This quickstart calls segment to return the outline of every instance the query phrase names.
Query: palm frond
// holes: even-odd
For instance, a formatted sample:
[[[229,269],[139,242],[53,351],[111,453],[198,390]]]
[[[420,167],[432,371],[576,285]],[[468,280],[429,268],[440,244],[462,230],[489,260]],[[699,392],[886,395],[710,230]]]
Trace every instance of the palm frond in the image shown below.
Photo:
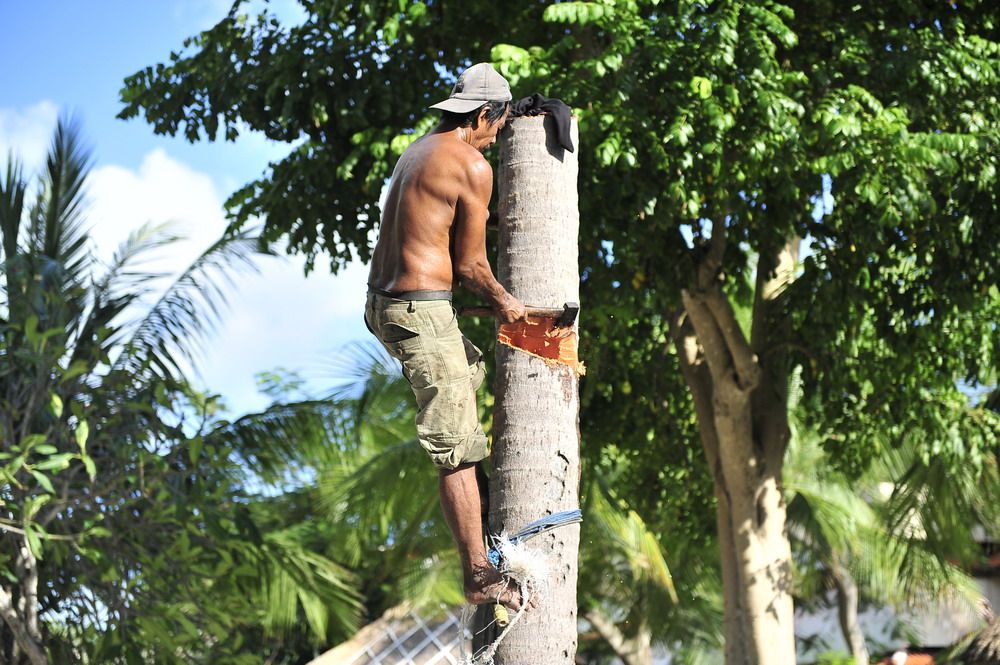
[[[679,602],[672,576],[666,562],[664,553],[656,537],[647,527],[644,521],[637,513],[626,506],[599,482],[594,481],[585,506],[585,520],[589,525],[589,532],[596,533],[599,540],[598,547],[603,556],[623,563],[634,585],[647,585],[668,595],[674,603]],[[609,561],[604,565],[611,567],[615,565],[615,561]]]
[[[266,481],[274,480],[283,471],[294,465],[306,464],[321,465],[336,453],[336,448],[329,444],[329,423],[336,406],[326,401],[301,401],[287,404],[275,404],[260,412],[247,414],[232,422],[221,422],[205,436],[206,442],[224,441],[233,446],[246,465]]]
[[[437,505],[437,486],[436,475],[425,454],[416,441],[411,439],[386,445],[365,457],[359,465],[323,469],[317,482],[317,508],[331,517],[343,518],[345,511],[354,516],[352,520],[360,533],[380,534],[381,538],[387,537],[390,529],[401,530],[408,526],[419,527]]]
[[[177,236],[167,232],[166,225],[145,224],[131,233],[128,237],[115,251],[111,264],[101,277],[94,279],[88,294],[89,304],[86,314],[82,316],[69,345],[73,349],[69,364],[85,359],[102,358],[119,345],[125,332],[125,322],[121,318],[132,304],[148,293],[150,283],[163,275],[142,271],[136,271],[129,269],[142,255],[178,240]]]
[[[200,354],[202,345],[209,334],[216,329],[226,302],[226,288],[232,285],[232,270],[239,269],[257,271],[253,259],[254,255],[271,252],[261,248],[259,239],[246,233],[223,236],[198,257],[164,292],[143,318],[136,324],[123,352],[115,362],[115,369],[127,368],[137,372],[147,365],[162,377],[184,375],[180,362],[184,360],[195,364]]]
[[[947,603],[956,610],[963,612],[970,618],[975,616],[983,599],[982,591],[968,572],[961,567],[941,558],[936,552],[927,548],[926,542],[919,539],[916,543],[895,542],[897,550],[895,557],[898,562],[896,588],[883,590],[887,597],[911,607],[921,607],[931,604]],[[859,557],[859,562],[864,562],[866,557]]]
[[[338,353],[333,355],[328,365],[328,374],[338,384],[330,396],[350,397],[358,395],[356,391],[364,387],[374,379],[396,377],[399,373],[399,363],[390,356],[380,344],[373,340],[362,342],[353,342],[348,344]]]
[[[70,120],[60,119],[56,129],[47,162],[47,169],[41,179],[38,193],[25,214],[26,188],[20,167],[10,156],[0,199],[0,229],[2,233],[8,308],[12,307],[12,320],[22,320],[31,315],[38,316],[40,329],[64,328],[69,335],[85,306],[84,280],[88,273],[91,259],[87,247],[87,231],[83,225],[84,188],[90,164],[89,152],[82,146],[78,126]]]
[[[409,601],[415,609],[436,607],[441,605],[454,606],[465,603],[461,574],[461,564],[453,547],[448,550],[425,557],[415,557],[405,562],[399,576],[397,586],[399,599]]]
[[[683,589],[681,595],[683,602],[672,604],[662,612],[649,615],[663,617],[663,626],[654,626],[655,633],[667,646],[678,663],[721,663],[721,648],[724,642],[723,627],[723,598],[721,577],[711,555],[700,558],[685,552],[679,559],[672,554],[671,560],[679,564],[675,568]],[[716,658],[700,659],[714,653]]]
[[[334,357],[332,365],[342,382],[327,398],[340,407],[337,418],[337,438],[332,442],[338,449],[337,462],[320,469],[317,491],[318,507],[333,519],[347,507],[360,519],[358,531],[387,534],[390,520],[396,529],[406,529],[425,521],[437,500],[435,472],[416,441],[415,408],[412,394],[395,361],[376,343],[354,343]]]
[[[991,502],[997,497],[995,469],[986,468],[985,477],[951,473],[942,465],[914,459],[906,471],[894,484],[893,492],[886,507],[890,528],[902,537],[917,538],[926,541],[930,548],[969,564],[979,553],[970,535],[975,526],[982,523],[984,512],[989,511]]]
[[[344,441],[345,445],[369,445],[374,441],[396,441],[413,438],[415,432],[414,428],[415,408],[410,388],[401,374],[398,362],[390,356],[378,342],[371,341],[350,343],[339,353],[334,355],[330,363],[331,374],[338,379],[338,384],[327,398],[337,403],[353,403],[353,420],[345,423],[360,437],[352,442]]]
[[[1000,662],[1000,618],[995,618],[983,629],[973,636],[962,653],[960,662],[964,665],[994,665]]]
[[[944,465],[929,469],[923,463],[914,446],[885,447],[868,472],[861,478],[848,478],[827,463],[818,436],[792,417],[793,435],[787,452],[784,481],[788,504],[789,533],[800,559],[808,566],[828,568],[830,556],[837,556],[872,598],[888,603],[913,607],[933,600],[944,599],[972,613],[981,595],[970,577],[947,559],[971,544],[971,522],[975,522],[975,512],[971,507],[983,493],[966,478],[956,478],[941,471]],[[895,488],[887,505],[881,491],[885,485]]]
[[[18,247],[20,228],[23,218],[25,197],[27,186],[23,178],[23,167],[15,158],[13,154],[9,154],[6,169],[4,176],[0,181],[0,233],[2,240],[0,244],[5,262],[10,260],[18,254]]]
[[[43,279],[43,288],[50,292],[65,293],[80,285],[89,268],[90,256],[87,248],[88,232],[84,225],[83,210],[85,199],[85,185],[91,162],[89,151],[82,144],[79,125],[71,119],[61,118],[57,124],[41,185],[42,189],[33,207],[29,220],[29,236],[32,240],[31,252],[43,261],[39,271]]]
[[[27,316],[26,309],[19,304],[23,299],[27,277],[24,273],[25,259],[19,251],[19,234],[24,212],[24,200],[27,187],[22,175],[22,167],[13,154],[9,154],[6,171],[0,181],[0,259],[0,278],[0,291],[4,296],[0,310],[0,325],[6,326],[8,322],[17,321]]]
[[[167,276],[166,274],[133,269],[132,266],[141,261],[143,256],[183,239],[172,231],[169,224],[145,223],[133,231],[118,245],[104,274],[96,283],[100,290],[115,294],[123,292],[136,293],[147,293],[150,287],[149,281]]]
[[[249,466],[269,479],[291,465],[306,465],[318,469],[320,476],[327,479],[321,487],[337,487],[337,498],[347,487],[365,487],[378,482],[379,456],[396,443],[405,442],[411,452],[416,452],[414,422],[415,409],[409,388],[392,359],[378,346],[353,343],[334,356],[339,384],[327,397],[271,405],[265,411],[245,415],[233,422],[221,422],[206,438],[232,441]],[[356,474],[350,481],[330,483],[331,478],[341,479],[346,475]]]
[[[855,547],[859,530],[874,528],[878,518],[870,505],[847,484],[813,479],[792,477],[787,481],[786,489],[796,497],[789,502],[789,524],[798,524],[811,533],[814,540],[813,545],[825,549],[833,549],[840,552],[849,552]]]
[[[362,606],[353,574],[336,563],[305,547],[293,531],[286,530],[267,533],[263,548],[259,551],[262,558],[262,594],[264,601],[264,625],[276,634],[297,627],[300,607],[317,642],[325,641],[330,629],[341,635],[350,635],[357,627]]]

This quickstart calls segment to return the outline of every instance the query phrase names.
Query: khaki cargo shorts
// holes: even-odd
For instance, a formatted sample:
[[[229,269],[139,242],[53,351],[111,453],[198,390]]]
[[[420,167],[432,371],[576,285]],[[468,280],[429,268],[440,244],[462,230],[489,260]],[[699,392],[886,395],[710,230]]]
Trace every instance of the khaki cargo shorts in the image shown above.
[[[365,311],[365,320],[369,330],[376,336],[391,355],[402,363],[402,373],[411,385],[417,404],[416,427],[420,444],[429,454],[435,466],[451,470],[461,464],[476,462],[489,455],[488,443],[478,417],[476,393],[485,376],[482,352],[459,331],[456,314],[450,300],[403,300],[369,291]]]

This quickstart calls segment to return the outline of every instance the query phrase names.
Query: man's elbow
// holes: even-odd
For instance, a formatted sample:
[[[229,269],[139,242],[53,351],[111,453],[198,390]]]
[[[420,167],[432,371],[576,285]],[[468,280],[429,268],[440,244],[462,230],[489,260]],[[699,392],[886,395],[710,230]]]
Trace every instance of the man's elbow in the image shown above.
[[[455,266],[455,272],[461,282],[475,282],[477,277],[481,272],[481,266],[476,262],[463,262],[465,263],[460,263]]]

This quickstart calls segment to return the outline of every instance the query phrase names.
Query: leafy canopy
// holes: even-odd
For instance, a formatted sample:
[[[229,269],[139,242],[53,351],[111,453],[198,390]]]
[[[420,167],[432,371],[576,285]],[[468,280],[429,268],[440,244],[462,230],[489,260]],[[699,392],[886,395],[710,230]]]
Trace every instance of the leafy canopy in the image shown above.
[[[301,25],[285,25],[265,13],[247,17],[240,2],[213,28],[191,39],[167,63],[145,68],[125,80],[122,117],[144,116],[158,132],[183,133],[189,140],[232,138],[244,129],[297,144],[266,176],[234,193],[228,203],[237,227],[255,214],[267,218],[267,237],[286,237],[292,251],[327,255],[335,267],[370,254],[369,231],[378,225],[377,195],[405,145],[435,122],[425,107],[446,93],[456,73],[475,60],[494,61],[520,95],[540,91],[571,103],[580,122],[583,297],[592,311],[582,344],[596,377],[585,418],[602,429],[631,422],[621,443],[641,448],[674,434],[657,411],[664,402],[677,403],[682,384],[665,385],[654,359],[666,340],[662,316],[677,303],[712,225],[724,224],[729,238],[723,269],[731,279],[749,270],[752,256],[771,256],[790,235],[807,238],[810,248],[782,310],[793,326],[787,345],[804,365],[806,392],[823,396],[815,416],[825,430],[838,431],[836,460],[849,466],[865,465],[872,445],[919,436],[927,453],[960,459],[996,444],[994,421],[963,418],[955,382],[995,383],[1000,233],[996,224],[1000,57],[998,10],[991,2],[842,4],[834,2],[660,2],[653,0],[546,3],[465,4],[317,0],[302,3],[308,15]],[[750,292],[734,278],[731,295],[746,300]],[[812,214],[827,190],[833,207]]]

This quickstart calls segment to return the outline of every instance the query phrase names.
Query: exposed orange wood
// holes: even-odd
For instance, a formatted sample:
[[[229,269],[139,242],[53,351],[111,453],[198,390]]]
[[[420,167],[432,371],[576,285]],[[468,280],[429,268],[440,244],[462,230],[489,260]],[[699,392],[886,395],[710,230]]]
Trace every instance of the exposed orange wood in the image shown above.
[[[497,341],[542,359],[549,365],[563,364],[572,367],[578,376],[585,374],[585,366],[578,358],[578,339],[576,334],[571,328],[555,328],[555,318],[533,318],[529,320],[500,325]]]

